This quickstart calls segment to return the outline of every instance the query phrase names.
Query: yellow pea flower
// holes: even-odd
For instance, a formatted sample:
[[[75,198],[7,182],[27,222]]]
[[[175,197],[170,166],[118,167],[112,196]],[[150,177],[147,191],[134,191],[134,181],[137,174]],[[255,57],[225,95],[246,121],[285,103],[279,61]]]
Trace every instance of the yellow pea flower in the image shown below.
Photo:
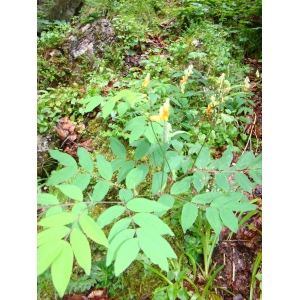
[[[210,103],[207,108],[206,113],[206,115],[209,115],[211,112],[213,105],[214,104]]]
[[[150,116],[150,120],[152,121],[159,122],[165,120],[163,121],[167,121],[169,117],[170,105],[169,98],[167,98],[164,104],[160,108],[159,115],[156,115]]]
[[[146,78],[144,80],[142,84],[142,87],[147,87],[149,85],[150,81],[150,74],[149,72],[146,76]]]

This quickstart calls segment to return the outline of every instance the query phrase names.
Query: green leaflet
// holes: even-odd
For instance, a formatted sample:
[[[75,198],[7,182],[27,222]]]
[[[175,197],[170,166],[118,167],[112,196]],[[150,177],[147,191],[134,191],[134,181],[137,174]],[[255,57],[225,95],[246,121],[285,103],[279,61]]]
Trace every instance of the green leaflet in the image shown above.
[[[146,127],[144,126],[137,126],[139,127],[135,127],[131,132],[129,137],[129,141],[130,145],[135,141],[137,141],[141,136],[142,135],[143,135],[146,129]],[[144,139],[144,140],[148,141],[145,139]],[[135,158],[134,158],[135,160],[137,159]]]
[[[185,177],[185,178],[179,181],[174,183],[171,188],[170,193],[171,194],[176,195],[187,192],[189,190],[191,181],[193,180],[193,177],[189,176],[190,177]]]
[[[167,180],[167,173],[159,172],[157,172],[153,174],[152,183],[152,194],[156,194],[156,193],[161,191],[163,190]]]
[[[126,157],[126,150],[124,146],[115,138],[114,137],[110,137],[110,148],[111,148],[113,153],[115,154],[117,158],[121,158],[125,159]]]
[[[159,198],[157,202],[162,204],[168,207],[168,208],[169,209],[158,212],[154,212],[154,216],[155,215],[159,217],[163,216],[168,210],[172,208],[174,203],[174,199],[171,195],[167,194],[162,195],[160,198]]]
[[[188,228],[189,229],[192,226],[196,219],[198,214],[198,209],[196,205],[192,203],[188,202],[186,203],[185,203],[182,209],[181,220],[181,224],[184,234]]]
[[[233,158],[233,154],[231,150],[230,150],[228,146],[227,148],[223,153],[221,158],[219,159],[218,160],[218,168],[219,170],[223,170],[229,167],[231,163]]]
[[[127,174],[125,182],[126,184],[126,188],[129,189],[135,189],[138,185],[143,179],[142,174],[143,176],[143,170],[135,168],[136,169],[133,169]]]
[[[73,176],[77,173],[78,169],[73,167],[68,167],[52,172],[52,173],[46,184],[48,185],[46,186],[53,186],[61,183],[67,180]]]
[[[50,242],[54,240],[59,240],[66,236],[69,232],[70,230],[71,229],[65,226],[56,226],[42,231],[37,234],[37,246],[39,247],[44,244]]]
[[[145,155],[146,155],[149,150],[151,146],[147,139],[143,139],[137,147],[135,151],[134,158],[134,160],[139,160]],[[136,127],[139,128],[141,127]]]
[[[80,165],[83,167],[86,172],[91,173],[93,172],[94,168],[94,163],[90,155],[86,149],[81,147],[78,147],[77,153],[78,155]]]
[[[124,229],[116,234],[114,238],[110,241],[110,246],[108,249],[106,259],[106,266],[109,266],[116,258],[117,253],[119,248],[122,243],[129,239],[133,238],[135,231],[134,229]]]
[[[183,162],[184,156],[182,155],[178,155],[178,153],[173,151],[167,151],[166,156],[166,158],[168,162],[168,164],[165,164],[164,171],[165,172],[170,172],[170,168],[172,170],[179,170],[182,160]]]
[[[211,226],[214,230],[217,236],[218,235],[219,235],[223,226],[220,218],[219,211],[216,207],[208,207],[206,210],[206,217]]]
[[[139,228],[135,231],[137,231],[137,235],[139,239],[145,238],[151,240],[153,244],[154,245],[159,249],[160,249],[163,254],[167,257],[172,258],[177,258],[177,257],[174,251],[168,242],[159,234],[153,230],[149,230],[144,228]]]
[[[262,153],[259,154],[259,155],[254,158],[251,162],[249,166],[251,170],[258,169],[262,169]]]
[[[112,98],[111,99],[107,101],[104,105],[102,109],[102,116],[105,120],[107,116],[111,113],[114,108],[115,104],[117,100],[116,100]]]
[[[120,200],[126,202],[126,203],[133,198],[133,194],[131,190],[124,189],[120,189],[119,192],[119,196]]]
[[[206,177],[204,173],[202,172],[197,172],[193,174],[193,184],[195,188],[198,193],[204,188],[206,181]]]
[[[87,215],[83,215],[79,220],[79,223],[83,230],[88,236],[90,238],[97,243],[103,245],[108,248],[109,246],[108,240],[107,239],[103,231],[102,230],[91,217]]]
[[[54,206],[49,208],[46,212],[46,215],[44,216],[48,217],[52,215],[58,214],[62,212],[63,211],[61,206],[57,205],[59,206]]]
[[[145,178],[148,173],[149,169],[149,167],[148,166],[144,164],[140,164],[137,168],[133,169],[128,173],[126,177],[126,181],[125,181],[127,189],[135,189]]]
[[[82,232],[82,231],[74,227],[70,235],[70,241],[76,259],[78,263],[84,270],[87,275],[89,275],[91,270],[91,251],[89,243],[86,237]]]
[[[233,193],[222,194],[221,196],[217,197],[212,201],[211,206],[212,207],[216,207],[220,208],[227,204],[228,203],[235,203],[240,200],[241,200],[244,195],[242,193],[236,192],[231,192]]]
[[[95,108],[103,102],[104,98],[99,95],[86,99],[83,100],[89,100],[89,101],[85,108],[84,112],[87,113],[93,111],[94,109]],[[83,103],[82,101],[81,103]]]
[[[234,211],[244,212],[253,210],[257,208],[258,206],[254,204],[247,202],[241,202],[243,203],[237,202],[229,202],[222,207]]]
[[[101,228],[102,228],[113,221],[112,220],[118,217],[124,213],[125,209],[125,207],[124,206],[116,205],[111,207],[110,207],[107,209],[98,217],[97,222],[98,226]]]
[[[174,234],[167,224],[166,224],[160,219],[156,216],[152,214],[148,213],[137,213],[132,218],[135,223],[141,227],[146,229],[153,230],[162,235],[164,234],[168,234],[172,236],[174,236]]]
[[[57,188],[64,194],[68,197],[75,200],[79,201],[83,201],[83,194],[80,188],[75,185],[65,184],[61,185],[56,185]]]
[[[132,170],[134,167],[134,161],[130,160],[131,161],[127,161],[122,164],[118,174],[117,182],[120,183],[125,179],[130,170]]]
[[[111,163],[113,172],[114,172],[120,168],[123,164],[125,161],[125,159],[121,159],[117,158],[113,160],[109,163]]]
[[[253,160],[254,159],[253,150],[246,152],[242,155],[241,156],[237,162],[234,168],[236,170],[243,170],[247,168]]]
[[[139,245],[140,247],[148,258],[152,261],[152,263],[156,264],[163,270],[167,272],[169,271],[168,261],[167,258],[158,246],[159,245],[156,245],[154,240],[149,238],[144,238],[142,237],[138,239],[139,241]]]
[[[236,233],[238,229],[238,220],[237,218],[232,211],[228,209],[223,207],[224,208],[220,209],[220,215],[221,219],[226,226],[232,231]]]
[[[61,240],[53,240],[51,241],[46,243],[40,246],[37,250],[37,276],[43,273],[48,268],[55,258],[59,255],[62,250],[64,246],[63,241]]]
[[[101,176],[105,179],[107,180],[111,180],[113,174],[113,170],[111,165],[110,162],[107,161],[103,155],[99,154],[98,153],[96,157],[97,163],[98,171]]]
[[[125,218],[116,222],[111,229],[109,234],[108,239],[109,243],[111,243],[111,242],[116,235],[120,232],[128,228],[128,227],[131,222],[130,218]],[[109,250],[111,248],[111,244],[110,246]]]
[[[38,193],[37,196],[37,204],[44,205],[48,205],[59,204],[59,200],[54,195],[46,193]]]
[[[80,214],[87,215],[88,213],[87,204],[83,202],[78,202],[77,204],[76,202],[72,208],[72,213],[77,215],[78,217],[79,215]]]
[[[74,214],[70,212],[63,212],[48,216],[40,221],[38,223],[39,226],[50,227],[52,227],[64,225],[74,222],[78,217]]]
[[[160,137],[162,133],[163,129],[162,125],[159,124],[155,122],[152,122],[152,127],[151,125],[145,126],[144,136],[148,139],[149,143],[153,144],[157,144],[157,134],[159,138]]]
[[[88,174],[80,174],[76,176],[72,183],[74,185],[80,188],[81,191],[84,191],[86,189],[90,182],[91,176]]]
[[[207,167],[210,161],[210,149],[207,147],[203,147],[199,155],[196,160],[196,164],[197,168],[201,169]]]
[[[205,204],[209,203],[214,199],[224,194],[220,192],[210,192],[208,193],[200,194],[192,198],[191,202],[194,203],[201,204]]]
[[[181,167],[183,172],[185,173],[192,167],[193,161],[191,158],[184,158],[181,163],[180,166]]]
[[[125,102],[121,102],[118,104],[118,108],[117,108],[119,116],[121,116],[127,111],[130,106],[126,103]]]
[[[93,201],[98,201],[96,202],[103,200],[103,199],[109,191],[110,185],[108,182],[100,180],[94,187],[93,193],[92,196]]]
[[[255,170],[251,170],[250,169],[249,174],[252,178],[257,184],[262,184],[262,169],[253,169]]]
[[[135,212],[159,212],[170,209],[169,208],[169,207],[153,200],[149,200],[144,198],[135,198],[127,202],[127,208]]]
[[[237,182],[241,187],[244,190],[250,193],[252,193],[252,190],[254,187],[253,183],[251,182],[245,174],[241,173],[235,173],[235,175],[234,175]]]
[[[227,177],[222,173],[217,173],[215,176],[216,183],[219,188],[222,189],[226,192],[228,192],[229,188],[229,185]]]
[[[70,155],[66,153],[61,152],[58,150],[49,150],[49,153],[52,158],[57,160],[61,165],[63,165],[67,167],[71,167],[77,169],[77,164],[75,159]]]
[[[53,283],[60,297],[62,298],[64,294],[70,279],[72,271],[73,261],[73,252],[71,247],[69,243],[65,241],[61,241],[63,242],[63,248],[59,255],[58,255],[52,263],[51,268],[51,274]]]
[[[136,257],[140,249],[139,243],[137,238],[133,238],[126,240],[120,247],[117,253],[115,263],[114,265],[115,269],[115,275],[118,276],[129,266]]]
[[[145,126],[147,119],[147,117],[143,116],[137,116],[139,117],[135,117],[126,123],[126,127],[124,128],[123,132],[130,131],[134,130],[135,128],[140,127],[140,128]]]
[[[171,143],[174,148],[177,152],[180,152],[182,149],[184,144],[182,144],[184,143],[178,140],[171,140]]]

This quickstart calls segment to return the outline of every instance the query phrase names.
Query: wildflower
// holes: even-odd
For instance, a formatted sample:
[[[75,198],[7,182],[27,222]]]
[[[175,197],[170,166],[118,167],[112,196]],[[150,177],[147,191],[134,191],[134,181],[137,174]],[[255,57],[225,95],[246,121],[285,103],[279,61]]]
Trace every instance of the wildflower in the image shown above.
[[[213,105],[214,104],[210,103],[207,108],[206,113],[206,115],[209,115],[211,112]]]
[[[250,83],[249,85],[250,81],[248,77],[246,77],[244,81],[244,91],[249,91],[250,87]]]
[[[160,108],[159,115],[156,115],[150,116],[150,120],[152,121],[159,122],[165,120],[163,121],[167,121],[169,117],[170,105],[169,98],[167,98],[164,104]]]
[[[150,73],[148,73],[144,80],[142,84],[142,87],[147,87],[149,85],[150,81]]]
[[[258,68],[256,72],[256,77],[259,78],[260,76]]]
[[[193,72],[193,65],[189,65],[189,67],[185,70],[184,71],[184,75],[180,81],[181,82],[180,86],[181,84],[181,92],[184,93],[185,87],[186,81],[187,83],[188,78]]]

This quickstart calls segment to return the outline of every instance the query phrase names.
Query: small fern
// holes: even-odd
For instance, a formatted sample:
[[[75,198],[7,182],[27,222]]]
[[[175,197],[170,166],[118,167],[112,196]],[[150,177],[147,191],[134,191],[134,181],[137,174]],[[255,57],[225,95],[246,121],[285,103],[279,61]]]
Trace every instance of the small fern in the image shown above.
[[[97,284],[97,279],[95,278],[90,278],[89,276],[85,275],[76,280],[77,281],[70,280],[70,281],[66,290],[67,295],[68,294],[77,293],[79,292],[82,293],[89,290],[95,285]]]

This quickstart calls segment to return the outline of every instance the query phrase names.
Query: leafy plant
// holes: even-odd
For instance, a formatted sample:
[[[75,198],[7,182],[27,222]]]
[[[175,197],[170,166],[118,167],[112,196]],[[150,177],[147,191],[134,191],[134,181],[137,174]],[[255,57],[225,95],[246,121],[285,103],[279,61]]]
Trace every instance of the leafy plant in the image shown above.
[[[194,224],[198,216],[199,232],[205,228],[209,234],[211,227],[215,234],[213,245],[217,242],[217,238],[224,225],[236,233],[238,228],[238,220],[234,213],[254,210],[257,206],[250,203],[243,191],[251,192],[260,180],[261,157],[255,158],[252,151],[245,152],[235,165],[231,165],[233,155],[229,147],[218,160],[212,160],[209,148],[204,145],[188,144],[194,150],[188,154],[177,152],[183,145],[175,138],[178,132],[172,132],[169,122],[170,102],[167,98],[157,115],[150,114],[152,103],[144,94],[123,90],[113,97],[106,101],[100,96],[85,101],[90,104],[94,101],[88,110],[102,103],[102,118],[110,116],[116,105],[124,113],[130,108],[136,111],[136,115],[126,125],[125,130],[130,132],[129,142],[135,149],[133,159],[129,157],[125,146],[116,138],[110,137],[110,148],[116,158],[110,162],[100,153],[96,154],[96,164],[85,148],[78,148],[78,162],[68,154],[53,150],[48,151],[52,157],[65,167],[51,174],[46,184],[58,190],[68,199],[67,206],[61,205],[59,197],[49,193],[38,193],[38,205],[53,205],[51,215],[46,213],[46,217],[37,223],[44,228],[38,235],[38,274],[42,274],[50,266],[54,285],[61,297],[65,292],[71,275],[74,256],[87,275],[91,273],[91,251],[88,238],[107,249],[106,266],[113,264],[115,276],[119,276],[136,258],[141,250],[152,262],[166,272],[170,271],[168,259],[176,259],[177,255],[163,235],[174,236],[173,230],[159,218],[171,210],[179,210],[181,226],[184,233]],[[204,274],[208,273],[211,255],[207,247],[207,236],[203,235],[202,243],[204,256],[206,260]],[[110,205],[96,220],[90,216],[90,212],[97,204]],[[117,191],[118,197],[113,201],[103,201],[111,189]],[[113,225],[106,236],[104,229],[109,224]],[[151,183],[141,186],[147,176]],[[150,81],[147,77],[142,86],[147,87]],[[236,178],[232,183],[227,180],[232,175]],[[140,162],[145,156],[149,157],[144,162]],[[207,222],[204,227],[202,217]]]

